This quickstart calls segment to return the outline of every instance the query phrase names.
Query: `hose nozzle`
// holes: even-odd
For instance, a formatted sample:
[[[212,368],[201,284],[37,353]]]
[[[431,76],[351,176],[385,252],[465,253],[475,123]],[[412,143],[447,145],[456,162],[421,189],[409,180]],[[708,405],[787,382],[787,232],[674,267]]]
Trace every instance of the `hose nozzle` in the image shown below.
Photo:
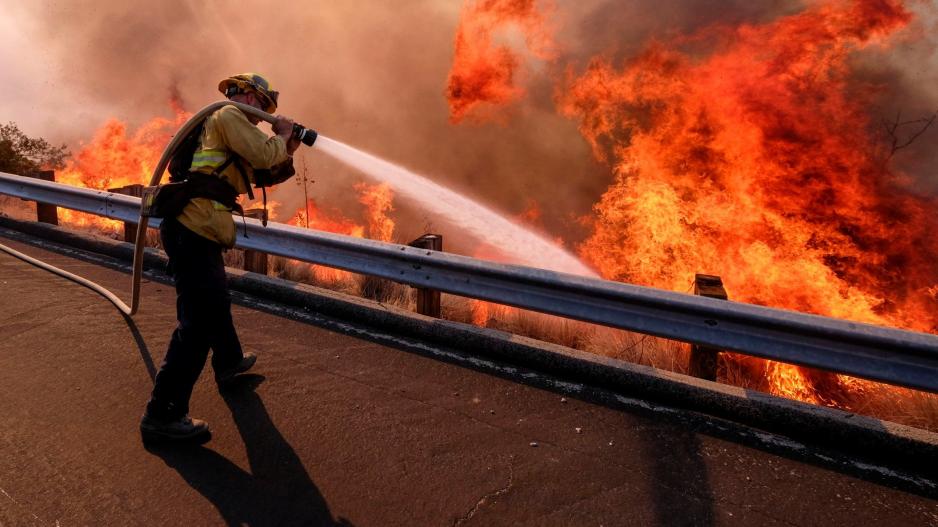
[[[302,125],[294,122],[292,133],[292,136],[308,146],[313,146],[318,136],[317,132]]]

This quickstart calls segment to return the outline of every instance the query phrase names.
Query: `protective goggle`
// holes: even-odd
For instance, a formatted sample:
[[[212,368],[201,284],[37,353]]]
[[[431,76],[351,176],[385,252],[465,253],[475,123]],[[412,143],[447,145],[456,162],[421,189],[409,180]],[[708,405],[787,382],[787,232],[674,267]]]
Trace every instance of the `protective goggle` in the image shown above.
[[[253,84],[246,81],[241,81],[243,82],[252,88],[249,92],[256,95],[265,105],[265,109],[274,108],[278,107],[279,92],[272,90],[267,90],[263,91]],[[242,93],[248,93],[248,91],[237,85],[231,85],[225,89],[224,95],[229,98]]]

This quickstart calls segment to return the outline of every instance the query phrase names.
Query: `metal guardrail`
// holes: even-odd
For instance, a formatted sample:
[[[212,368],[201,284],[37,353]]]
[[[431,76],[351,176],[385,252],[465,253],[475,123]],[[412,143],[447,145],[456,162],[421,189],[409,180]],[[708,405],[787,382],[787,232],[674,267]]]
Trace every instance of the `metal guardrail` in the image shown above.
[[[446,253],[304,229],[272,222],[265,228],[256,220],[246,219],[246,235],[239,224],[236,246],[392,280],[397,282],[632,331],[663,337],[923,390],[938,392],[938,336],[697,296],[525,267],[495,263]],[[137,198],[0,173],[0,193],[134,223],[140,212]],[[159,222],[154,217],[150,225],[154,228]]]

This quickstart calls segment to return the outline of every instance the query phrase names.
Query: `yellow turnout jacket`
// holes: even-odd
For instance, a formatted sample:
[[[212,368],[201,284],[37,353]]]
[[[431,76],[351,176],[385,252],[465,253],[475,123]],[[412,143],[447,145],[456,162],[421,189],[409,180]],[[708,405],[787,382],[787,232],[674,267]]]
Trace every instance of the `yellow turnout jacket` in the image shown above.
[[[224,106],[206,119],[201,138],[201,147],[194,153],[191,171],[211,174],[231,156],[238,156],[250,182],[254,183],[254,169],[277,169],[277,165],[290,161],[283,138],[279,136],[268,137],[264,132],[251,123],[242,111],[233,106]],[[236,235],[236,228],[230,209],[215,201],[205,198],[193,198],[176,219],[194,232],[227,248],[233,247]],[[218,175],[240,194],[247,193],[248,188],[235,163],[231,163]]]

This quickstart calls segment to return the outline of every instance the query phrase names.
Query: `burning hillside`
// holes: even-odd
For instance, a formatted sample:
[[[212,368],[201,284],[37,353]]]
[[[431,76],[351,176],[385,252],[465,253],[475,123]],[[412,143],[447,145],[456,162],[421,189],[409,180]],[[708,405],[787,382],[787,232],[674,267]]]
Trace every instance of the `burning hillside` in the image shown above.
[[[869,110],[879,87],[855,73],[855,58],[870,49],[886,49],[913,18],[900,0],[831,0],[811,3],[800,12],[761,24],[717,25],[696,32],[648,42],[639,53],[617,64],[599,55],[581,72],[571,63],[557,86],[557,110],[576,121],[597,158],[611,166],[615,178],[586,220],[592,232],[579,247],[579,254],[608,278],[684,292],[697,272],[722,275],[732,299],[921,331],[938,332],[938,252],[936,200],[918,195],[910,182],[889,163],[895,149],[876,131],[879,124]],[[759,361],[777,393],[817,402],[852,380]],[[453,118],[463,115],[464,105],[451,104]],[[463,60],[458,36],[454,72]]]

